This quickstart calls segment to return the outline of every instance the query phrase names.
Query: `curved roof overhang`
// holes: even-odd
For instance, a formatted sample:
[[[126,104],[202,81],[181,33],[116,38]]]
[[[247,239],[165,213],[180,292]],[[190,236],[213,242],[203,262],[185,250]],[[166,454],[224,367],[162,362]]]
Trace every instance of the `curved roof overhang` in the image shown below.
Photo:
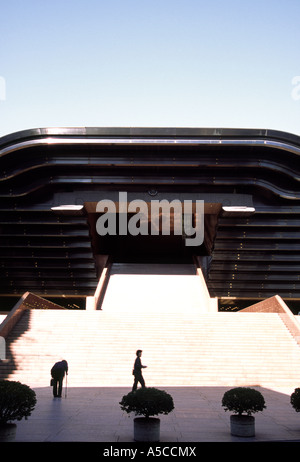
[[[57,196],[75,198],[101,191],[147,191],[154,187],[159,191],[190,192],[219,196],[217,202],[222,202],[222,196],[252,198],[248,205],[256,207],[252,216],[227,213],[220,214],[208,276],[208,286],[212,296],[260,299],[279,293],[284,299],[300,299],[300,240],[299,236],[300,216],[299,162],[300,154],[300,137],[280,131],[252,129],[194,128],[83,128],[44,128],[21,131],[0,138],[0,217],[1,237],[0,248],[1,281],[0,294],[21,294],[28,289],[45,296],[55,294],[83,296],[93,294],[97,283],[97,270],[86,216],[73,208],[68,213],[55,216],[52,209],[62,204],[57,201]]]
[[[235,184],[241,188],[249,186],[258,187],[284,199],[300,200],[299,188],[293,186],[299,183],[300,137],[282,132],[267,130],[218,129],[126,128],[45,128],[23,131],[0,138],[0,166],[5,173],[0,182],[0,196],[21,196],[43,187],[48,183],[55,184],[72,181],[73,185],[85,183],[122,185],[127,183],[126,177],[132,177],[131,183],[142,185],[148,183],[166,185],[202,185],[227,186]],[[240,175],[230,175],[230,169],[238,166],[243,170]],[[154,175],[150,168],[161,168],[161,175]],[[41,170],[40,186],[34,177],[34,169],[37,177]],[[15,162],[16,157],[21,150],[22,156],[21,162]],[[1,191],[1,183],[8,185],[7,192]],[[253,175],[253,170],[268,173],[261,175]],[[55,168],[55,173],[48,176],[46,170],[51,171],[51,167]],[[148,153],[150,149],[159,147],[161,151]],[[19,183],[17,187],[10,187],[14,179]],[[188,174],[179,174],[179,169],[186,169]],[[71,166],[73,171],[69,174],[64,170]],[[201,173],[198,169],[207,169],[207,175]],[[76,149],[76,165],[74,165],[74,149]],[[27,182],[26,175],[33,173]],[[45,154],[34,157],[36,152]],[[213,168],[217,175],[212,175]],[[106,149],[104,157],[101,152]],[[96,168],[102,169],[95,173]],[[194,168],[194,172],[187,171]]]

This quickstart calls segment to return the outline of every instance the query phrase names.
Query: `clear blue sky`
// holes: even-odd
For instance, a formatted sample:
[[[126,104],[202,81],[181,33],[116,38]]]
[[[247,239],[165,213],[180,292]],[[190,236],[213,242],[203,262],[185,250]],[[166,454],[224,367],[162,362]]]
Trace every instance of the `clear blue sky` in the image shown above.
[[[48,0],[0,0],[0,136],[23,129],[42,127],[110,126],[117,127],[221,127],[266,128],[286,131],[300,135],[300,0],[208,0]]]

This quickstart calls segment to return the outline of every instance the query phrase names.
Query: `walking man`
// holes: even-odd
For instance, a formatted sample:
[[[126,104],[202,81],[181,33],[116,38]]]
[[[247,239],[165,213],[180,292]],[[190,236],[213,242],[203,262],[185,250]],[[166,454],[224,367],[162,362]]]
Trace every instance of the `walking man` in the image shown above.
[[[52,382],[51,380],[53,387],[53,396],[56,397],[61,398],[62,390],[63,379],[65,375],[65,372],[68,376],[68,364],[66,360],[62,360],[62,361],[55,363],[51,370]]]
[[[146,368],[147,366],[142,365],[141,360],[142,350],[137,350],[136,352],[136,356],[137,356],[135,360],[133,372],[134,378],[134,385],[133,383],[132,391],[136,391],[138,383],[139,382],[143,388],[145,387],[145,383],[144,379],[142,375],[142,368]]]

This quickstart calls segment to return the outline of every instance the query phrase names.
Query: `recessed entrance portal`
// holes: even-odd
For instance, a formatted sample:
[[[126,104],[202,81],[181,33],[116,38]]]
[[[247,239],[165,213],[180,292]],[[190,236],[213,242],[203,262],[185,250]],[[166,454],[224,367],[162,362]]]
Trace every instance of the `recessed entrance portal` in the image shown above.
[[[216,232],[218,217],[221,210],[221,204],[204,204],[204,239],[200,246],[186,246],[184,233],[177,235],[174,232],[174,214],[170,213],[170,231],[169,235],[162,234],[160,225],[159,235],[143,235],[139,234],[134,236],[129,234],[121,235],[117,227],[116,235],[108,234],[101,236],[97,233],[96,224],[100,214],[96,212],[96,208],[97,204],[89,202],[84,205],[87,212],[93,251],[97,262],[100,262],[100,266],[99,271],[102,271],[100,255],[108,255],[112,256],[114,262],[149,263],[192,263],[194,255],[203,257],[211,255]],[[126,220],[130,221],[131,215],[127,214]],[[116,222],[117,224],[121,221],[117,218]]]
[[[100,215],[96,211],[96,203],[89,203],[84,205],[87,210],[94,254],[97,263],[100,280],[99,297],[97,309],[127,312],[137,312],[142,309],[151,312],[155,312],[168,309],[175,310],[184,310],[209,311],[216,307],[209,295],[204,277],[207,271],[208,263],[212,251],[221,204],[205,204],[204,211],[204,241],[197,247],[185,245],[185,235],[174,235],[174,216],[171,215],[171,226],[169,235],[125,235],[120,234],[99,236],[96,229],[97,220]],[[129,213],[126,220],[130,219]]]

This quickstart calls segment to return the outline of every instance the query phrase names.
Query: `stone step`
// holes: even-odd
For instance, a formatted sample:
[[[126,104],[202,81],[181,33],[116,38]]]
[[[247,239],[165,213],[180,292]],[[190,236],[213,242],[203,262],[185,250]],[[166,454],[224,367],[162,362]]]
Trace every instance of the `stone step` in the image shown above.
[[[7,357],[11,362],[0,364],[0,376],[42,386],[48,386],[51,366],[58,360],[63,358],[68,360],[70,371],[68,382],[71,386],[131,386],[132,381],[131,373],[137,347],[143,350],[142,363],[149,365],[144,374],[147,385],[202,386],[212,386],[255,384],[263,386],[298,386],[300,382],[300,348],[284,325],[279,315],[271,313],[203,313],[196,310],[180,309],[173,310],[170,303],[158,309],[148,311],[110,306],[104,311],[32,310],[24,313],[7,340]]]

